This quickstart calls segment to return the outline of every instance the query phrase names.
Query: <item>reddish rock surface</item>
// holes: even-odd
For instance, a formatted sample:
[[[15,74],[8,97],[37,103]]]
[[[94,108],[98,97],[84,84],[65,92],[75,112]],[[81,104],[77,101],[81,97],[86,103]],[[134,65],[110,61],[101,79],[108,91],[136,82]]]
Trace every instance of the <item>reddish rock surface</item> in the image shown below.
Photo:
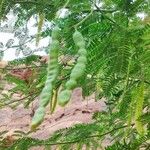
[[[71,101],[65,108],[62,108],[58,106],[57,107],[54,113],[51,115],[49,111],[49,107],[47,107],[47,112],[45,118],[45,119],[41,125],[40,124],[39,128],[40,129],[35,132],[31,133],[31,136],[35,138],[42,139],[46,139],[52,134],[56,131],[63,128],[70,127],[76,124],[84,123],[88,123],[92,122],[92,116],[94,112],[100,111],[104,111],[106,110],[106,106],[104,102],[104,99],[98,100],[100,101],[95,102],[93,96],[89,97],[88,98],[88,102],[87,100],[83,100],[81,94],[81,89],[77,89],[73,92],[72,96]],[[23,106],[19,106],[14,110],[12,110],[12,109],[8,107],[0,110],[0,132],[7,130],[8,130],[6,136],[10,136],[15,132],[13,131],[19,130],[24,132],[28,132],[30,129],[30,124],[32,116],[32,112],[31,108],[27,109],[23,108]],[[32,109],[36,109],[38,105],[38,98],[32,105]],[[41,149],[43,148],[40,149],[39,150],[43,150]],[[39,149],[34,149],[37,150]]]

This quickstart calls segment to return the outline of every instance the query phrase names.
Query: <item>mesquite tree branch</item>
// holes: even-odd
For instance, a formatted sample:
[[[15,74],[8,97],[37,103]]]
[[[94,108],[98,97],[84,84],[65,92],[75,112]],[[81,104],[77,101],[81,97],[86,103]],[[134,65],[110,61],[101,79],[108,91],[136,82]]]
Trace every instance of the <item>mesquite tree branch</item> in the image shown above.
[[[98,135],[100,134],[96,135],[91,135],[83,138],[85,139],[98,137],[102,137],[109,134],[114,132],[115,131],[128,127],[128,125],[126,125],[116,128],[112,129],[112,130],[105,133]],[[65,142],[61,142],[51,143],[46,143],[45,141],[44,145],[59,145],[71,144],[79,142],[84,139],[77,139],[77,140]],[[38,145],[43,145],[42,143],[38,143]],[[133,124],[132,124],[131,127],[135,125]],[[37,146],[37,143],[36,144]],[[34,147],[34,144],[33,145]]]

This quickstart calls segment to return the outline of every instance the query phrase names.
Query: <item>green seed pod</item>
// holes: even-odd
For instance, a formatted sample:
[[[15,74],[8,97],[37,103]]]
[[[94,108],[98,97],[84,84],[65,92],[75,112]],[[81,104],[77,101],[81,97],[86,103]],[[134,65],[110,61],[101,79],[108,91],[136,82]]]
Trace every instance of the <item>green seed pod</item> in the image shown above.
[[[36,46],[38,46],[41,36],[42,27],[45,19],[45,14],[43,13],[39,13],[39,18],[38,25],[38,29],[36,37]]]
[[[76,80],[80,78],[84,73],[86,68],[85,64],[83,64],[79,63],[81,64],[76,64],[76,65],[73,69],[70,76],[71,79]]]
[[[42,121],[44,117],[45,112],[45,108],[50,101],[51,101],[53,92],[53,87],[58,75],[58,57],[58,53],[60,48],[59,45],[59,41],[57,40],[59,36],[59,30],[58,28],[54,28],[54,31],[52,31],[52,43],[50,47],[49,54],[49,58],[50,58],[48,63],[47,74],[47,78],[45,84],[45,86],[42,91],[40,95],[40,101],[39,106],[40,106],[37,110],[32,120],[31,128],[36,128]]]
[[[48,65],[50,65],[47,67],[56,66],[58,65],[58,60],[53,57],[53,59],[51,58]]]
[[[59,67],[58,62],[59,61],[55,61],[55,64],[54,61],[52,62],[53,64],[50,63],[48,66],[47,71],[47,73],[48,71],[47,76],[50,76],[53,72],[54,74],[54,70],[58,70]]]
[[[77,43],[82,42],[84,43],[84,40],[82,34],[78,31],[76,30],[73,35],[73,39],[75,44],[77,45]]]
[[[45,83],[45,85],[51,84],[55,81],[56,77],[56,75],[54,74],[48,77],[48,82]]]
[[[87,54],[87,52],[85,48],[81,48],[80,50],[79,48],[78,54],[81,56],[86,56]]]
[[[72,72],[77,72],[81,70],[83,70],[84,71],[86,67],[87,66],[83,63],[79,63],[79,61],[73,69]]]
[[[78,69],[80,70],[77,70],[71,73],[70,78],[70,79],[74,80],[72,79],[77,80],[84,74],[84,70]]]
[[[85,48],[85,44],[84,39],[82,35],[79,31],[75,31],[75,34],[74,32],[73,37],[75,44],[79,46],[79,52],[78,50],[79,57],[77,61],[77,63],[73,69],[71,73],[70,78],[76,80],[81,77],[84,73],[86,68],[86,58],[87,52]]]
[[[39,105],[40,103],[40,106],[46,107],[49,102],[51,98],[52,94],[51,95],[49,94],[45,95],[44,95],[39,98],[43,99],[44,100],[40,101]]]
[[[65,86],[66,88],[66,90],[62,91],[58,96],[58,104],[62,106],[65,106],[69,101],[71,97],[72,90],[76,87],[77,83],[77,81],[84,73],[85,72],[87,59],[86,58],[87,53],[85,47],[85,43],[84,39],[82,35],[79,31],[76,30],[74,34],[73,33],[73,38],[75,45],[79,47],[79,52],[78,50],[79,58],[77,59],[77,63],[73,69],[70,75],[70,80],[68,81],[67,82]]]
[[[49,75],[51,74],[52,76],[51,70],[53,70],[58,67],[55,65],[50,65],[47,69],[48,72],[50,72]]]
[[[50,58],[54,58],[53,57],[55,58],[58,54],[59,45],[59,41],[57,40],[53,40],[50,46]]]
[[[46,107],[50,100],[52,96],[52,89],[53,89],[51,84],[50,84],[46,86],[45,86],[42,91],[42,94],[40,96],[40,100],[39,105],[45,107]],[[46,87],[48,88],[45,88]]]
[[[67,80],[65,87],[66,85],[66,89],[71,90],[75,88],[77,84],[77,82],[75,80],[71,79],[68,81]]]
[[[49,70],[48,74],[48,78],[51,78],[51,76],[56,75],[57,75],[58,71],[57,66],[54,66],[56,67],[52,70],[51,71],[49,67],[48,72]]]
[[[71,97],[72,91],[70,90],[65,90],[61,92],[58,96],[58,104],[61,106],[65,106],[69,101]]]
[[[43,107],[39,107],[36,111],[34,117],[32,118],[31,129],[32,130],[33,130],[38,126],[40,125],[44,118],[45,112],[45,108]]]
[[[79,41],[76,43],[76,47],[77,46],[80,48],[85,48],[85,41],[81,40],[83,41]]]
[[[77,60],[77,62],[85,64],[87,63],[87,58],[84,56],[80,56]]]
[[[144,82],[141,82],[139,86],[139,88],[138,86],[136,93],[137,91],[136,95],[137,93],[136,97],[136,101],[135,112],[135,126],[138,133],[143,136],[145,131],[144,130],[143,122],[140,120],[139,121],[139,117],[141,117],[143,112],[144,102]]]
[[[52,32],[52,36],[51,34],[52,38],[53,39],[59,39],[60,35],[60,29],[57,25],[56,28],[55,26]]]

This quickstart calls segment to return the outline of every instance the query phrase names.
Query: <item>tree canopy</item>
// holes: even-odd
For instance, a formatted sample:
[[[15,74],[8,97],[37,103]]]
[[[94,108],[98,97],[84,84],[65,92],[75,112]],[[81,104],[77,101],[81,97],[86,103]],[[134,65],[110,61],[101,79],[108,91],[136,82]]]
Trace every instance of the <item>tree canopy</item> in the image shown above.
[[[19,139],[7,149],[19,149],[26,150],[33,146],[40,145],[44,145],[45,149],[58,144],[60,149],[66,150],[71,149],[80,149],[84,146],[88,149],[96,149],[101,148],[101,141],[109,134],[112,138],[112,145],[104,149],[107,150],[121,150],[125,149],[132,150],[143,148],[148,150],[150,146],[149,140],[150,136],[150,107],[150,22],[150,0],[50,0],[1,0],[0,5],[0,14],[1,24],[5,22],[9,13],[13,14],[17,19],[12,29],[14,36],[19,38],[19,45],[16,46],[12,41],[7,41],[6,50],[10,48],[15,48],[16,52],[23,52],[25,58],[12,60],[4,67],[0,67],[0,75],[4,77],[0,81],[4,80],[8,83],[13,83],[14,87],[5,94],[1,94],[0,105],[1,108],[9,106],[14,108],[22,102],[27,108],[41,92],[45,93],[41,97],[41,99],[50,95],[45,94],[49,92],[45,87],[52,84],[48,89],[52,88],[52,94],[49,98],[51,105],[51,112],[55,111],[56,106],[60,90],[66,89],[66,83],[70,80],[73,75],[73,70],[76,66],[75,74],[79,76],[71,85],[75,82],[75,87],[81,87],[83,98],[88,96],[94,93],[96,102],[103,97],[106,99],[107,111],[95,113],[93,117],[94,123],[86,125],[78,125],[71,128],[58,131],[47,140],[43,141],[30,138],[28,134]],[[51,37],[52,41],[40,49],[48,54],[48,63],[42,62],[40,57],[34,54],[26,44],[31,42],[37,46],[44,37]],[[27,25],[32,18],[37,22],[33,25],[38,28],[36,35],[28,35],[28,30],[30,30]],[[13,75],[14,70],[22,69],[22,64],[26,70],[25,74],[18,77]],[[13,94],[19,92],[25,97],[20,101],[13,99]],[[76,41],[73,36],[76,30],[83,36]],[[55,27],[59,27],[58,35],[54,33]],[[85,57],[79,62],[82,62],[79,67],[77,65],[80,57]],[[1,49],[1,63],[4,51]],[[85,71],[80,75],[80,67]],[[4,84],[0,84],[1,91],[4,87]],[[4,48],[1,42],[0,49]],[[52,65],[52,60],[54,60],[55,66]],[[60,43],[57,48],[57,41]],[[53,69],[53,73],[48,72]],[[139,17],[142,13],[143,18]],[[83,45],[80,41],[85,42]],[[64,98],[63,95],[59,98]],[[79,49],[85,49],[86,51]],[[86,64],[84,69],[84,63]]]

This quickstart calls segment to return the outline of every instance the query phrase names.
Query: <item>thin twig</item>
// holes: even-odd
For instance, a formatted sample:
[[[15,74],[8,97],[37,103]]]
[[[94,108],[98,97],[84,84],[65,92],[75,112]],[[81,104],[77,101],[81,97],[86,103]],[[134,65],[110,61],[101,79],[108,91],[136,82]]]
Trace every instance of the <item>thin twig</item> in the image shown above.
[[[2,52],[9,50],[11,48],[17,48],[22,46],[28,43],[29,42],[30,42],[36,37],[32,36],[31,35],[30,39],[21,44],[17,45],[14,45],[7,48],[1,51]]]
[[[120,25],[119,25],[113,20],[107,16],[103,14],[103,12],[95,3],[95,7],[97,8],[97,11],[98,9],[100,13],[101,11],[102,16],[114,24],[120,27]]]
[[[85,139],[97,137],[102,137],[111,133],[117,130],[118,130],[128,127],[128,125],[126,125],[113,129],[112,130],[107,132],[103,134],[97,135],[93,135],[85,137],[83,138]],[[45,141],[44,145],[59,145],[70,144],[76,143],[81,141],[82,140],[84,139],[79,139],[77,140],[65,142],[61,142],[51,143],[46,143]],[[42,143],[38,143],[38,145],[43,145]],[[135,124],[130,125],[132,126]],[[37,143],[36,144],[37,146]],[[34,147],[34,144],[33,145]]]
[[[16,70],[14,69],[20,70],[33,68],[37,68],[46,67],[46,65],[42,65],[40,66],[33,66],[27,67],[15,68],[6,67],[4,70]],[[0,67],[0,69],[1,69],[1,68]]]
[[[12,104],[19,101],[22,101],[34,95],[35,94],[35,95],[39,93],[37,91],[36,93],[33,93],[26,96],[20,99],[17,99],[6,103],[1,105],[2,106],[4,106]]]
[[[91,10],[91,11],[85,18],[75,25],[74,24],[74,28],[76,28],[84,22],[93,14],[93,10]]]
[[[67,1],[63,7],[63,9],[67,7],[70,1],[71,0],[67,0]]]

